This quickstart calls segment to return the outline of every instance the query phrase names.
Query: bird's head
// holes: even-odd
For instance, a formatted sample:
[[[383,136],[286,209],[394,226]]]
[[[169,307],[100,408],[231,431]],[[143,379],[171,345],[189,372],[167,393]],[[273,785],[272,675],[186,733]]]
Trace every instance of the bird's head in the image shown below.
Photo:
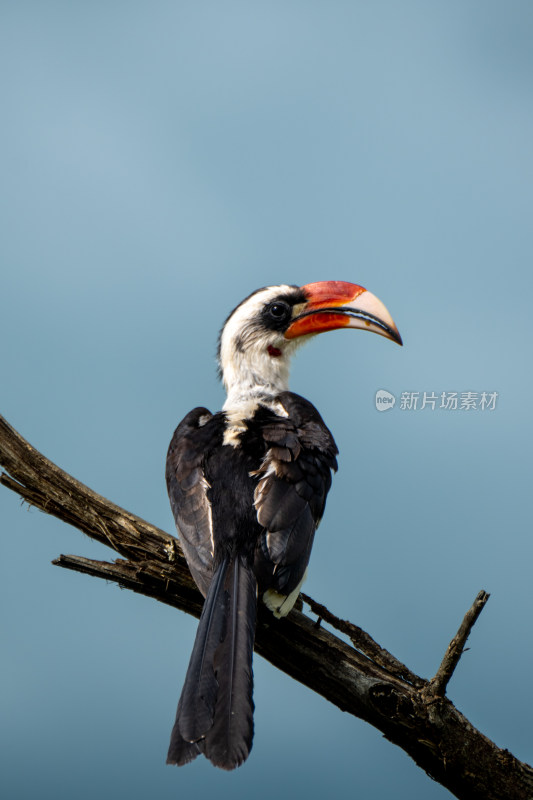
[[[356,328],[377,333],[402,345],[401,337],[387,309],[377,297],[358,285],[340,281],[327,281],[308,284],[301,287],[284,285],[262,288],[248,297],[231,312],[222,329],[219,341],[219,364],[221,376],[228,393],[225,409],[246,402],[253,396],[273,395],[288,389],[290,358],[299,345],[318,333],[341,328]]]

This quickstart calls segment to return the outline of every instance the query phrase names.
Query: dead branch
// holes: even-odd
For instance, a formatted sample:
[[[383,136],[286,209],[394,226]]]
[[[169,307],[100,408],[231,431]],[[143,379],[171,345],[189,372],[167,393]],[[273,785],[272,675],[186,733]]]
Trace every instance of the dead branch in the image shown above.
[[[444,697],[447,685],[462,655],[468,637],[472,628],[491,595],[481,590],[475,599],[473,604],[465,616],[457,633],[450,643],[437,672],[423,691],[423,695],[429,700],[438,697]]]
[[[429,683],[413,673],[358,627],[335,616],[324,606],[304,595],[304,600],[318,617],[318,623],[295,609],[285,620],[276,620],[264,609],[260,609],[255,650],[276,666],[344,710],[368,722],[410,755],[420,767],[457,797],[470,800],[531,800],[533,793],[533,769],[477,731],[445,696],[446,686],[457,665],[471,629],[489,596],[480,592],[449,647],[436,675]],[[199,617],[203,600],[193,583],[176,539],[92,491],[42,456],[0,416],[0,464],[7,472],[0,474],[0,483],[19,494],[26,502],[73,525],[118,552],[123,557],[113,562],[96,561],[76,556],[60,556],[54,564],[108,580]],[[321,619],[350,638],[352,646],[321,626]]]

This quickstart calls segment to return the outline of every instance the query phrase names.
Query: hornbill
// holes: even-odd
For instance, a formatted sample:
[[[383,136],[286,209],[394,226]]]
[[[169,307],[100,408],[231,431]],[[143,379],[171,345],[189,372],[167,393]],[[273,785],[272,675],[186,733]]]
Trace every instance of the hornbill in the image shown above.
[[[288,390],[289,362],[298,345],[318,333],[344,327],[373,331],[402,345],[401,337],[386,307],[360,285],[330,280],[303,286],[282,285],[262,288],[245,299],[228,317],[219,337],[218,362],[228,397],[221,412],[213,414],[202,406],[191,411],[178,426],[170,443],[166,465],[167,488],[181,543],[193,577],[205,600],[171,736],[167,763],[184,765],[203,753],[215,766],[229,770],[243,763],[251,750],[253,734],[253,686],[252,663],[258,597],[279,618],[292,609],[305,576],[315,532],[322,516],[338,451],[332,435],[312,403]]]

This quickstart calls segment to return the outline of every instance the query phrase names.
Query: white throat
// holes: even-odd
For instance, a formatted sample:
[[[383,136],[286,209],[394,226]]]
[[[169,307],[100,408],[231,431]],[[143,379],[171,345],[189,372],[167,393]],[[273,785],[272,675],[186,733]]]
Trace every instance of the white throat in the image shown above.
[[[248,405],[252,402],[268,401],[289,388],[289,366],[290,354],[284,353],[280,356],[272,356],[266,351],[255,353],[252,359],[249,353],[237,353],[230,362],[222,366],[223,380],[227,393],[227,398],[223,410],[235,409],[244,405]]]

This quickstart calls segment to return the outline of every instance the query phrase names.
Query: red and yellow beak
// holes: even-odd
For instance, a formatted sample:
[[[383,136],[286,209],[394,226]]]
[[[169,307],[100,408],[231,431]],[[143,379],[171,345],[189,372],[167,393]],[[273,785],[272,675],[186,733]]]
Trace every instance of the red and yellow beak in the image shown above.
[[[383,303],[374,295],[358,285],[340,281],[328,281],[309,284],[301,287],[307,299],[284,334],[285,338],[291,339],[306,335],[319,333],[340,328],[356,328],[377,333],[402,345],[402,340],[394,321]]]

